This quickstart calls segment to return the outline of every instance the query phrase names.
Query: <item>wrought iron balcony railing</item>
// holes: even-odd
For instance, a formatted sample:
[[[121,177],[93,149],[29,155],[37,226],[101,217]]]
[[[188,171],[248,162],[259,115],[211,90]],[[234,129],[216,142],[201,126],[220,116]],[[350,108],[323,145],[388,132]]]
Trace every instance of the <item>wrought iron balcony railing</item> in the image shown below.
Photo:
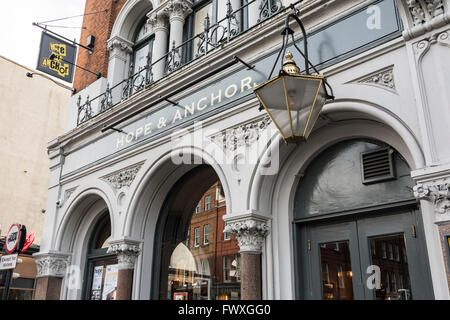
[[[164,75],[161,79],[182,67],[218,48],[231,41],[237,36],[285,10],[281,0],[263,0],[259,8],[259,14],[258,23],[254,26],[248,27],[248,21],[247,14],[250,5],[258,0],[244,1],[246,3],[237,10],[233,10],[230,0],[228,0],[226,17],[212,25],[210,19],[207,15],[204,21],[204,31],[183,42],[181,45],[177,46],[173,42],[171,50],[157,61],[151,62],[150,52],[148,56],[146,66],[134,73],[134,65],[130,62],[128,77],[122,81],[111,87],[109,83],[107,84],[106,91],[91,99],[88,95],[83,101],[81,96],[78,97],[77,104],[78,109],[77,126],[102,113],[155,83],[153,73],[154,68],[156,64],[164,63]],[[293,4],[296,5],[304,0],[301,0]]]

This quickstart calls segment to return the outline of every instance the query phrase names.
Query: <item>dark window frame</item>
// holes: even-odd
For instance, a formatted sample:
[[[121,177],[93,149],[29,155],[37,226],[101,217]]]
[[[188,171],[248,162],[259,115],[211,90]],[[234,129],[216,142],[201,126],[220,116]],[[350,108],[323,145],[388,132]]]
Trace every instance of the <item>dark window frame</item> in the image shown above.
[[[95,224],[94,232],[92,233],[88,244],[86,260],[85,267],[86,265],[85,275],[85,279],[82,291],[82,297],[86,300],[90,300],[91,291],[93,278],[93,266],[96,262],[117,259],[115,254],[111,254],[107,252],[109,248],[96,248],[97,243],[104,230],[104,228],[109,226],[111,232],[111,224],[110,220],[109,211],[107,210],[101,214],[101,216]]]
[[[147,18],[145,15],[142,20],[138,25],[135,31],[135,33],[133,37],[133,41],[134,43],[132,47],[132,51],[130,59],[130,63],[133,63],[134,69],[136,66],[136,55],[137,51],[138,51],[146,46],[148,46],[149,50],[148,53],[150,56],[150,64],[152,59],[154,40],[155,40],[154,33],[151,34],[138,41],[137,40],[139,33],[142,28],[147,22]],[[133,75],[135,74],[140,70],[133,70]]]

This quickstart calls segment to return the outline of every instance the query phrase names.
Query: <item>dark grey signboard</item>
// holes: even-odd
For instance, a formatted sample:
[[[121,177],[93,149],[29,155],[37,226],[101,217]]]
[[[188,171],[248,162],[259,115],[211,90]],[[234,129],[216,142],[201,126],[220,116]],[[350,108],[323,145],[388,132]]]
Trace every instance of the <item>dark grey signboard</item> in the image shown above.
[[[72,83],[74,73],[76,53],[76,46],[49,34],[45,32],[42,32],[40,49],[37,66],[37,70],[58,78],[67,82]]]

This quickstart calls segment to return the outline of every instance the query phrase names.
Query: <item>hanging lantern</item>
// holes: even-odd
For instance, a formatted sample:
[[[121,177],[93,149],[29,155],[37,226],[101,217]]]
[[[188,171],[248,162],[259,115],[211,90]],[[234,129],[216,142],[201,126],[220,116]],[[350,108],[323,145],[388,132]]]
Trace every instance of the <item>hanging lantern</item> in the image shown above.
[[[305,141],[310,135],[327,99],[333,99],[335,98],[327,93],[327,86],[332,90],[328,84],[324,76],[317,71],[308,59],[307,44],[307,39],[305,29],[296,15],[292,14],[286,18],[286,26],[283,32],[283,45],[267,82],[256,87],[254,91],[262,106],[268,114],[284,139],[288,143],[296,143],[300,141]],[[285,60],[279,73],[275,78],[270,79],[279,57],[283,49],[285,53],[289,37],[287,35],[291,35],[294,46],[305,59],[305,70],[306,74],[301,74],[300,69],[293,59],[292,53],[288,51],[285,55]],[[292,29],[289,28],[289,18],[294,17],[299,24],[303,32],[304,48],[304,53],[296,46]],[[312,76],[309,72],[310,65],[318,74]]]

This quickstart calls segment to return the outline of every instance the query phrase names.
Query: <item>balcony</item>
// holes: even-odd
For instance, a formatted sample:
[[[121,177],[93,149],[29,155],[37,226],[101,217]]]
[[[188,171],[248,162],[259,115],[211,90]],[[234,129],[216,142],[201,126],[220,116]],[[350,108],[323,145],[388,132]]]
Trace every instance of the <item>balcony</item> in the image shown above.
[[[76,103],[77,107],[77,126],[82,124],[110,109],[120,103],[147,89],[183,67],[210,53],[223,47],[228,43],[262,23],[278,15],[287,9],[280,0],[263,0],[259,8],[257,24],[249,27],[248,16],[249,7],[259,0],[245,1],[244,5],[235,10],[232,6],[230,0],[228,0],[226,6],[226,17],[212,24],[209,15],[205,18],[203,24],[204,30],[183,42],[178,46],[172,45],[171,49],[159,59],[152,62],[149,54],[146,65],[135,72],[135,66],[130,62],[128,77],[113,86],[108,83],[104,92],[92,98],[79,95]],[[155,81],[153,74],[154,68],[162,63],[164,64],[164,77]],[[292,3],[296,5],[303,0]]]

